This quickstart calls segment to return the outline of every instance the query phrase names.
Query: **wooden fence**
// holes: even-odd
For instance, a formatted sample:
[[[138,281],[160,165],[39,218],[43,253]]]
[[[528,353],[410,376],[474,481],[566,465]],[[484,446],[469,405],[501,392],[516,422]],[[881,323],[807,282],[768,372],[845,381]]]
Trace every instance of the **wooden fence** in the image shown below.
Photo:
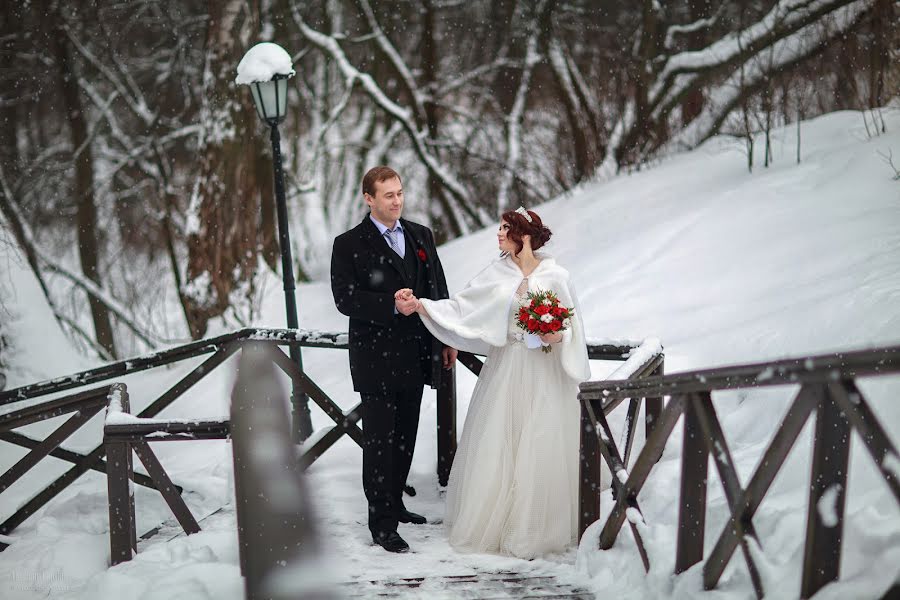
[[[225,438],[231,433],[229,420],[201,419],[189,421],[156,419],[157,415],[248,343],[267,346],[271,360],[280,369],[333,420],[334,424],[320,430],[304,444],[305,450],[299,460],[305,469],[345,434],[362,446],[358,404],[346,412],[278,347],[289,346],[343,350],[347,348],[347,334],[277,329],[245,329],[233,333],[203,340],[140,357],[121,361],[79,373],[0,392],[0,407],[26,404],[30,406],[0,414],[0,439],[29,449],[30,453],[0,477],[0,493],[46,456],[50,456],[73,463],[73,467],[34,496],[0,525],[0,534],[9,533],[89,469],[109,474],[110,452],[116,457],[115,462],[126,467],[109,480],[111,498],[123,497],[123,481],[130,479],[136,484],[160,490],[185,532],[199,531],[199,526],[180,497],[181,489],[171,481],[150,448],[149,442]],[[104,426],[104,440],[88,453],[82,454],[58,447],[63,441],[113,400],[113,412],[130,413],[128,391],[124,384],[107,385],[62,397],[44,398],[77,388],[118,379],[127,375],[206,355],[210,356],[130,419],[115,417]],[[456,448],[456,370],[445,371],[437,391],[437,474],[440,485],[446,485]],[[113,562],[130,559],[134,550],[133,517],[118,507],[114,515],[111,507],[111,541]],[[589,358],[597,360],[629,361],[639,344],[589,344]],[[38,440],[13,430],[27,424],[69,413],[76,414],[44,440]],[[484,363],[475,355],[460,353],[459,362],[477,375]],[[133,472],[130,449],[135,451],[149,475]],[[130,544],[112,529],[113,518],[130,534]],[[630,418],[629,439],[633,437],[634,418]],[[118,460],[127,455],[129,461]]]
[[[716,540],[703,565],[704,588],[713,590],[736,549],[740,547],[758,598],[765,592],[749,546],[760,542],[753,526],[753,518],[809,417],[816,416],[800,596],[808,598],[839,577],[844,511],[847,488],[851,431],[856,431],[894,497],[900,504],[899,453],[856,384],[857,378],[900,374],[900,346],[873,350],[807,357],[645,378],[631,381],[599,381],[582,383],[580,395],[588,431],[582,438],[582,453],[600,453],[611,469],[615,503],[600,533],[599,548],[610,549],[625,521],[629,521],[645,569],[649,570],[649,559],[637,525],[645,522],[637,499],[677,422],[684,415],[680,501],[674,573],[680,573],[704,560],[705,517],[708,461],[712,457],[731,510],[729,522]],[[746,486],[740,483],[711,395],[713,391],[799,384],[799,391]],[[629,470],[615,443],[605,419],[610,407],[627,398],[659,398],[670,397],[661,414],[652,421],[646,444]],[[834,508],[834,520],[824,518],[817,508],[825,493]],[[599,468],[586,485],[599,482]],[[593,495],[590,504],[599,511],[598,496]],[[887,595],[900,598],[897,585]]]

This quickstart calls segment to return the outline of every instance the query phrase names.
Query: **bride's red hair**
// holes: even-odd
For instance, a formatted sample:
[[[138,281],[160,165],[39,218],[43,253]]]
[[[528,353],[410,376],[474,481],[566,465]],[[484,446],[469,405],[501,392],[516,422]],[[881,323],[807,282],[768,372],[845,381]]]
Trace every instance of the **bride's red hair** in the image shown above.
[[[514,211],[507,211],[502,214],[501,219],[509,224],[510,228],[506,236],[517,245],[516,256],[523,249],[523,236],[529,235],[531,239],[531,245],[533,252],[542,247],[551,238],[552,234],[551,230],[543,225],[541,218],[534,211],[528,210],[526,211],[531,218],[531,222],[521,213]]]

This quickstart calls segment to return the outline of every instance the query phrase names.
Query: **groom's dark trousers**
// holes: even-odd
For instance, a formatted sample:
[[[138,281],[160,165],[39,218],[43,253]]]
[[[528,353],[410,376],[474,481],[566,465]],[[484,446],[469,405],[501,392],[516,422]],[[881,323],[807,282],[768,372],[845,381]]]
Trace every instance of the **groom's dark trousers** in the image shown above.
[[[369,506],[368,523],[374,538],[396,531],[398,512],[403,510],[402,493],[410,468],[416,438],[423,385],[436,387],[440,381],[442,344],[432,337],[416,314],[404,316],[395,311],[394,294],[398,289],[411,288],[418,298],[442,299],[448,297],[446,281],[436,250],[432,233],[427,227],[401,219],[405,240],[405,255],[401,258],[389,245],[367,215],[359,225],[335,239],[332,256],[331,275],[332,290],[338,310],[349,317],[349,360],[354,389],[361,394],[363,435],[363,485]]]
[[[411,465],[419,418],[419,411],[423,387],[419,386],[408,390],[375,394],[361,393],[364,443],[363,454],[363,485],[369,506],[369,527],[374,537],[397,530],[397,512],[403,508],[402,493]]]

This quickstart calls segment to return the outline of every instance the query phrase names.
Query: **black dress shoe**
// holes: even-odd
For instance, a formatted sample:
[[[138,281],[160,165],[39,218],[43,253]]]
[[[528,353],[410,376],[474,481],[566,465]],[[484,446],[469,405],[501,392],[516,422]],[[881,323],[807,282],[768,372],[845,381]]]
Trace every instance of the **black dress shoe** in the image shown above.
[[[401,510],[398,514],[398,522],[403,523],[422,524],[426,524],[426,519],[424,516],[411,512],[407,510]]]
[[[377,544],[381,546],[387,551],[397,553],[409,552],[409,545],[396,531],[385,534],[381,534],[373,536],[373,541]]]

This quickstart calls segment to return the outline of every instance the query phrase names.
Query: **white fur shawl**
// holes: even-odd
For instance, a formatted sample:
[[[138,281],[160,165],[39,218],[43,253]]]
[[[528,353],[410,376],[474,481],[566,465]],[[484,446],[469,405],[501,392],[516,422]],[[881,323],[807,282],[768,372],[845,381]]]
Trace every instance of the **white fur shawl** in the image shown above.
[[[491,346],[505,346],[508,342],[511,304],[524,275],[510,256],[495,260],[469,281],[465,288],[448,299],[435,301],[426,299],[421,300],[427,314],[421,314],[423,322],[432,334],[448,346],[474,353],[488,355]],[[543,253],[535,253],[541,262],[528,277],[531,289],[551,290],[557,294],[562,304],[575,309],[571,327],[563,333],[563,341],[554,345],[552,356],[558,356],[567,374],[578,382],[591,378],[581,311],[567,270],[557,264],[553,258]]]

